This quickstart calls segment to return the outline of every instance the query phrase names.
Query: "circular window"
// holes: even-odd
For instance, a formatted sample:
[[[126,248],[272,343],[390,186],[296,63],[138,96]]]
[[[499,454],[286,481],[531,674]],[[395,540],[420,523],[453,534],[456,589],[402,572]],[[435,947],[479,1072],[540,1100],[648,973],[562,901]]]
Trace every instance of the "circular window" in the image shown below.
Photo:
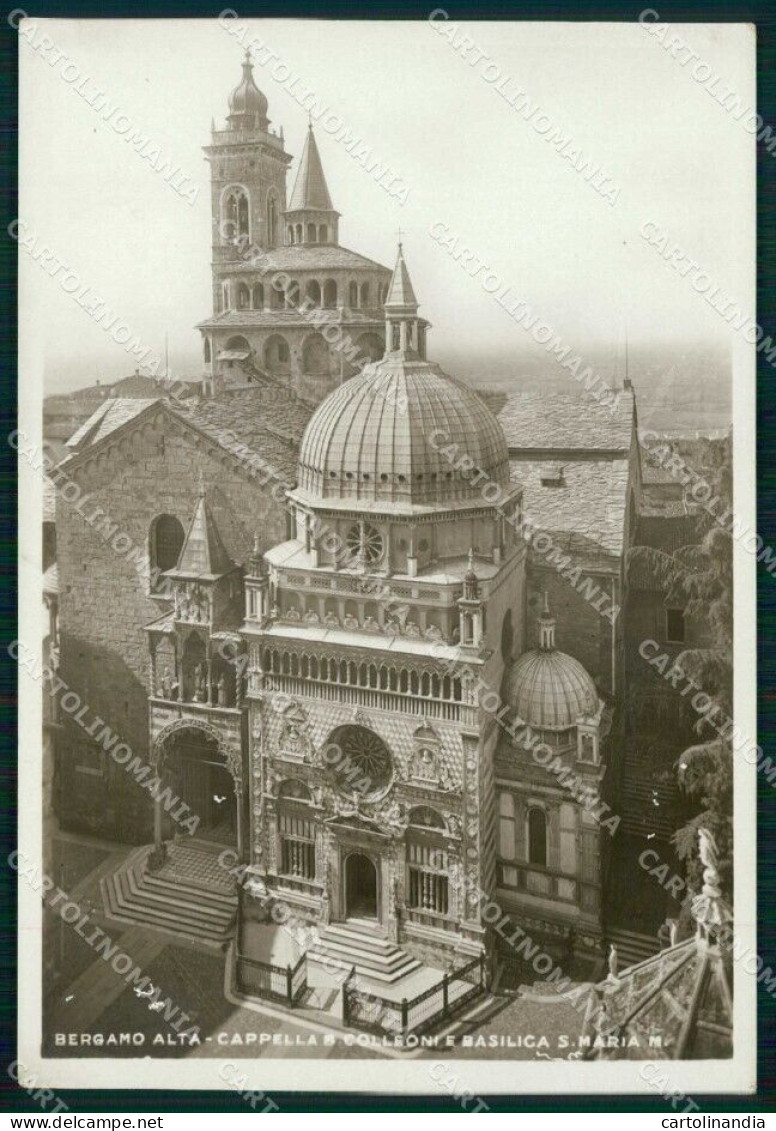
[[[380,559],[383,553],[383,538],[377,528],[366,522],[363,527],[363,551],[362,549],[361,524],[355,524],[349,529],[346,539],[346,545],[352,557],[360,557],[362,553],[367,564],[375,563]]]
[[[373,800],[385,793],[393,778],[393,762],[387,746],[374,731],[360,725],[348,725],[335,729],[325,749],[325,757],[337,788],[341,792],[349,796],[355,794],[364,800]]]

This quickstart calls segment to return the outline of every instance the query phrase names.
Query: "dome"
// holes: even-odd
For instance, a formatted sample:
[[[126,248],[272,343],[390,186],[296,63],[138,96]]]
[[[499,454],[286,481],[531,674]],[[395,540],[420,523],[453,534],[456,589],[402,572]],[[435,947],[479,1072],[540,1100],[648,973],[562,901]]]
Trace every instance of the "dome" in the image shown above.
[[[508,449],[499,423],[479,396],[465,385],[447,376],[437,365],[397,353],[364,367],[363,372],[337,388],[323,401],[310,420],[301,443],[298,471],[298,488],[322,499],[346,499],[414,505],[445,504],[462,501],[497,502],[502,496],[492,489],[484,495],[482,490],[495,481],[503,490],[509,487]],[[464,469],[453,466],[468,456]]]
[[[232,92],[229,97],[229,104],[230,116],[248,116],[259,119],[257,124],[262,125],[267,122],[268,100],[255,84],[253,77],[253,69],[248,53],[242,65],[243,75],[241,82]]]
[[[578,717],[595,715],[599,705],[598,694],[593,680],[581,663],[571,656],[555,649],[540,648],[526,653],[513,663],[506,673],[503,697],[522,721],[538,729],[567,729],[575,725]]]

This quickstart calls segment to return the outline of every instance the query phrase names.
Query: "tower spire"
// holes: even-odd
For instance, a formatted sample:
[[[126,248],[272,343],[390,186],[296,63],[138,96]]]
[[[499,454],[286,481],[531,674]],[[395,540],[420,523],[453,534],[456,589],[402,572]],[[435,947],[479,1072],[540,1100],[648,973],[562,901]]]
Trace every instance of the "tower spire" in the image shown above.
[[[325,176],[313,128],[312,115],[308,114],[308,130],[288,208],[285,214],[290,243],[337,243],[339,213],[334,209]]]
[[[396,262],[384,304],[386,319],[386,354],[399,352],[403,354],[425,358],[425,338],[424,327],[418,321],[418,303],[404,257],[402,242],[398,242]]]

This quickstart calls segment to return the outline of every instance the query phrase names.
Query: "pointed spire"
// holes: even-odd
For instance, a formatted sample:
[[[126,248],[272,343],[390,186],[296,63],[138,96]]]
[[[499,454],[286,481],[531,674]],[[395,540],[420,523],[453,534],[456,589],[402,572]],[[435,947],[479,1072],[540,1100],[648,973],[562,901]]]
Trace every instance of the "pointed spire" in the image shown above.
[[[312,125],[310,120],[307,136],[289,205],[288,211],[310,210],[327,211],[334,211],[326,181]]]
[[[479,583],[474,566],[474,552],[471,546],[468,555],[467,569],[464,577],[463,592],[463,596],[464,600],[475,601],[479,599]]]
[[[219,577],[231,571],[234,565],[224,546],[206,500],[204,482],[200,471],[199,494],[197,506],[175,569],[169,573],[191,577]]]
[[[551,651],[555,649],[555,629],[556,621],[550,612],[547,592],[545,589],[544,594],[543,609],[539,619],[540,650]]]
[[[406,312],[410,311],[417,312],[418,304],[404,258],[402,242],[398,242],[397,258],[384,306],[388,309],[395,308],[401,308]]]

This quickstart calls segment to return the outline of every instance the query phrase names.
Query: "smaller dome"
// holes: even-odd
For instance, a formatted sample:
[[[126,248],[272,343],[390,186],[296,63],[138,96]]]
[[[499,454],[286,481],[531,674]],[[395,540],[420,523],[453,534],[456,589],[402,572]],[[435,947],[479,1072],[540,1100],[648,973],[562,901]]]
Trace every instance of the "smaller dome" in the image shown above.
[[[229,104],[230,116],[249,116],[258,120],[258,124],[262,126],[267,122],[268,100],[256,85],[253,76],[253,69],[249,54],[246,51],[246,57],[242,64],[243,76],[241,81],[229,96]]]
[[[594,681],[580,662],[571,656],[554,649],[534,649],[516,660],[507,671],[504,686],[504,700],[511,706],[518,717],[529,725],[538,729],[566,729],[575,725],[579,717],[593,715],[598,711],[599,700]]]

